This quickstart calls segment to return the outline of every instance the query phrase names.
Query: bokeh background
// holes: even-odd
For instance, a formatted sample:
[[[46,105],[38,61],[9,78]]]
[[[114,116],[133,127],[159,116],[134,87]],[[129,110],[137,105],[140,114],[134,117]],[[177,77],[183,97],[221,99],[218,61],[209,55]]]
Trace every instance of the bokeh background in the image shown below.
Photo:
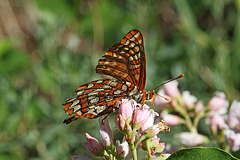
[[[158,1],[130,0],[46,0],[0,0],[0,159],[17,160],[23,160],[27,159],[34,160],[42,159],[47,160],[68,159],[69,155],[74,154],[88,155],[81,144],[85,139],[85,131],[98,138],[98,120],[81,119],[67,126],[61,122],[69,116],[64,113],[62,105],[66,100],[74,95],[74,91],[78,86],[103,77],[95,74],[95,68],[100,57],[113,45],[119,42],[124,35],[132,29],[138,29],[143,33],[147,62],[147,79],[146,90],[151,90],[164,81],[184,73],[185,77],[178,81],[180,90],[188,90],[199,99],[206,101],[212,97],[215,91],[221,91],[225,93],[228,100],[239,99],[240,81],[240,17],[239,13],[240,7],[240,1],[223,0],[219,1],[200,0],[162,0]]]

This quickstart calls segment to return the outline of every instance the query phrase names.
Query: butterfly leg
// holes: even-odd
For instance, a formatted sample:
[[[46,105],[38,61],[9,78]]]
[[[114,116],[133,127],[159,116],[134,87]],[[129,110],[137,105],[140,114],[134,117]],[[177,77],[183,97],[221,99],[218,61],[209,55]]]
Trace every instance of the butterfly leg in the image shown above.
[[[154,111],[155,111],[154,103],[151,103],[153,107]]]
[[[104,120],[109,116],[111,112],[109,113],[102,119],[101,124],[102,125],[104,125]]]
[[[112,107],[111,109],[107,114],[102,120],[101,124],[104,125],[104,121],[111,113],[116,111],[115,107]],[[114,106],[114,105],[113,104],[113,106]]]

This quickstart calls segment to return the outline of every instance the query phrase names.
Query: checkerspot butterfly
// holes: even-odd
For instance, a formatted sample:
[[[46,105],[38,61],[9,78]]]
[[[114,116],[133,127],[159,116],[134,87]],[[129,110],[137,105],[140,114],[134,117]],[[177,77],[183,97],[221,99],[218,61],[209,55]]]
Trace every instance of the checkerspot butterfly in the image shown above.
[[[107,78],[94,81],[88,83],[79,87],[75,92],[78,95],[69,99],[64,104],[64,110],[70,115],[75,114],[74,116],[64,120],[66,124],[70,123],[74,120],[85,117],[92,118],[96,118],[103,115],[112,113],[117,109],[116,102],[124,98],[133,99],[137,102],[143,104],[144,102],[148,102],[152,103],[155,99],[155,94],[154,89],[152,92],[144,90],[146,79],[146,61],[144,48],[143,37],[140,31],[136,30],[131,30],[120,42],[116,44],[108,50],[104,56],[100,59],[96,68],[96,72],[101,75]]]

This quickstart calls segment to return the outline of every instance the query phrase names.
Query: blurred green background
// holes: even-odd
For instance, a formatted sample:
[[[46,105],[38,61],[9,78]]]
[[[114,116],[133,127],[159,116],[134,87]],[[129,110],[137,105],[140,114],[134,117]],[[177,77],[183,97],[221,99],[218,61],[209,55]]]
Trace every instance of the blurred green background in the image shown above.
[[[239,13],[240,5],[239,1],[224,0],[218,1],[200,0],[162,0],[158,1],[130,0],[123,1],[115,0],[5,0],[0,2],[0,159],[17,160],[23,160],[27,159],[34,160],[42,159],[46,160],[67,159],[70,154],[87,154],[81,144],[85,139],[85,131],[98,138],[98,120],[81,119],[69,125],[65,125],[61,122],[69,116],[64,113],[62,105],[67,99],[73,96],[78,86],[100,78],[95,72],[95,68],[100,57],[113,45],[119,42],[124,35],[132,29],[138,29],[143,33],[147,62],[147,79],[146,90],[151,90],[164,81],[184,73],[185,77],[178,81],[181,91],[188,90],[194,95],[206,102],[212,96],[215,91],[223,91],[226,95],[228,100],[239,99],[240,78],[240,18]]]

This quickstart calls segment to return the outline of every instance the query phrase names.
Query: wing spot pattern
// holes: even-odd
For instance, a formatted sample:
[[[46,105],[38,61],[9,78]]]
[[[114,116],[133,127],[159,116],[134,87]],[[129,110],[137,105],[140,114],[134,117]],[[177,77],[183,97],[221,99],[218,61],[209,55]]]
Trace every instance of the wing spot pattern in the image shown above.
[[[129,49],[129,53],[133,55],[136,53],[131,49]]]
[[[96,97],[92,99],[91,98],[90,103],[95,104],[100,100],[98,99],[100,98]]]
[[[130,42],[129,40],[125,40],[127,41],[123,44],[127,46]]]
[[[123,91],[127,91],[127,86],[126,85],[122,85],[122,89]]]
[[[114,92],[115,95],[118,95],[123,92],[121,90],[117,90],[115,91]]]
[[[135,43],[132,43],[128,46],[132,48],[135,46]]]
[[[88,88],[91,88],[95,85],[91,83],[89,85],[88,83]]]
[[[135,46],[134,49],[135,52],[139,52],[139,47],[137,46]]]

